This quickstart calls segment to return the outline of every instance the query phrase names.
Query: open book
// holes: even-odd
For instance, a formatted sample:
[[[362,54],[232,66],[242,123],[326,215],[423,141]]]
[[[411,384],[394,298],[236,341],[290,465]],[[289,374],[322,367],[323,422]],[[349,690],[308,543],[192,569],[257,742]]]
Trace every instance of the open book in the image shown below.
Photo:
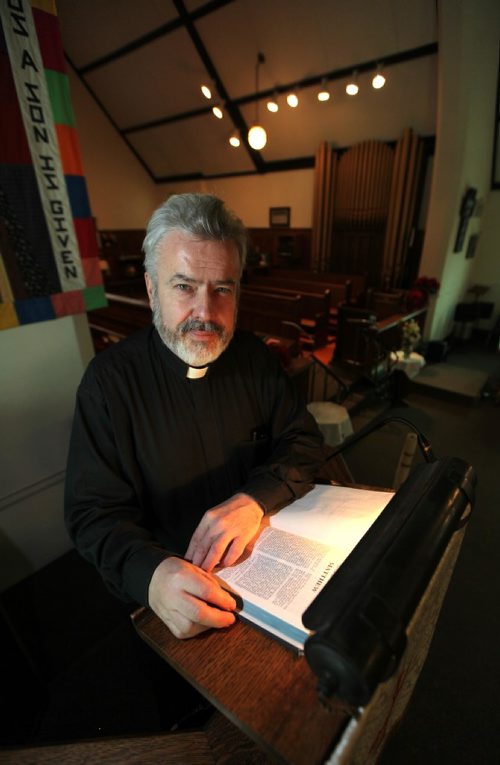
[[[302,615],[369,528],[392,497],[394,493],[338,486],[316,486],[311,492],[268,518],[248,555],[232,566],[216,571],[224,587],[234,593],[241,604],[240,616],[301,651],[309,634],[302,624]]]

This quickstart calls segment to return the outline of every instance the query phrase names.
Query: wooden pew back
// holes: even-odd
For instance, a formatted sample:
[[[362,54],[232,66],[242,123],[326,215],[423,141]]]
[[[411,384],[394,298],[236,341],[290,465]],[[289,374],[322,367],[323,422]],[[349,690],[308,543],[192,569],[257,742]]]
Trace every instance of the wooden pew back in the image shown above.
[[[312,336],[315,347],[322,347],[327,343],[328,335],[330,300],[330,290],[320,290],[316,292],[299,291],[272,285],[251,283],[242,287],[242,294],[266,295],[270,294],[276,297],[300,297],[300,312],[299,323],[308,334]],[[256,310],[260,310],[258,303]]]

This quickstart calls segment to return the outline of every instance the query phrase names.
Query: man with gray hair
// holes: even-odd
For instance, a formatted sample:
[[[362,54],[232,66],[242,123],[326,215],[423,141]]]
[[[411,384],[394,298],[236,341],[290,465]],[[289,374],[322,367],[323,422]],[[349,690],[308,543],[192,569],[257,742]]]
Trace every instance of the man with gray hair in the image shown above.
[[[279,362],[256,336],[235,330],[240,280],[246,256],[246,233],[242,222],[217,198],[206,193],[171,196],[151,217],[144,242],[146,286],[153,315],[153,327],[140,331],[93,359],[79,387],[68,462],[65,511],[68,530],[81,554],[96,565],[109,588],[120,597],[150,606],[177,637],[190,637],[206,629],[227,627],[233,623],[236,603],[211,574],[215,565],[232,565],[259,531],[263,515],[300,497],[310,489],[324,461],[323,441],[314,421]]]

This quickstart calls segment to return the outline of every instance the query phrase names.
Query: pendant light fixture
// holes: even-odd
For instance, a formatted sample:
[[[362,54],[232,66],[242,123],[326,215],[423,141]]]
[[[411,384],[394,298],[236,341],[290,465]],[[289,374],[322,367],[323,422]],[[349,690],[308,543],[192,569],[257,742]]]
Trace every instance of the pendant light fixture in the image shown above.
[[[259,123],[258,113],[259,105],[258,95],[259,89],[259,66],[266,61],[263,53],[258,52],[255,74],[256,107],[254,124],[250,128],[248,134],[248,142],[251,148],[258,151],[264,148],[267,142],[267,135],[265,130]]]

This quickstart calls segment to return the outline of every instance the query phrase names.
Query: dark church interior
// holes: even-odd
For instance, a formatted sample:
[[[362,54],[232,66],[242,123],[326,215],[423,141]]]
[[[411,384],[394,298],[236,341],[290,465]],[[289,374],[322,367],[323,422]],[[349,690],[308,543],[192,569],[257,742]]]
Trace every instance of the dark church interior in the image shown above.
[[[359,765],[495,765],[500,747],[500,581],[498,576],[500,428],[500,71],[498,62],[500,14],[494,2],[439,0],[361,2],[281,0],[182,0],[114,3],[32,0],[40,48],[56,28],[62,53],[51,57],[69,73],[63,89],[72,98],[87,184],[92,255],[84,269],[87,295],[51,317],[29,306],[38,272],[15,247],[38,232],[35,224],[13,235],[12,210],[19,216],[25,199],[10,184],[13,161],[0,149],[0,352],[5,360],[1,412],[7,448],[0,501],[1,763],[273,763]],[[313,715],[305,695],[301,731],[286,726],[298,695],[280,678],[279,730],[266,739],[266,722],[241,717],[157,636],[162,628],[134,603],[123,603],[106,589],[97,571],[79,555],[63,527],[64,470],[76,390],[87,363],[152,322],[141,251],[148,217],[171,193],[215,193],[240,215],[248,232],[248,254],[238,293],[237,328],[257,334],[292,380],[333,451],[339,484],[398,492],[434,458],[456,458],[478,481],[457,526],[450,529],[418,592],[418,604],[403,625],[410,636],[388,676],[380,677],[366,705],[336,696]],[[25,1],[6,4],[2,17],[0,97],[11,105],[14,91],[9,68],[8,20],[22,26]],[[273,640],[293,674],[306,661]],[[268,144],[252,148],[249,127],[264,124]],[[237,625],[261,644],[270,637],[241,622]],[[337,732],[319,744],[318,719]],[[246,678],[236,670],[228,685],[245,688]],[[6,146],[14,142],[12,131],[0,128]],[[286,107],[286,97],[297,93],[299,107]],[[205,659],[202,638],[196,637],[194,649]],[[203,83],[212,90],[208,100],[198,92]],[[346,88],[353,83],[360,90],[353,100]],[[377,75],[384,80],[379,93],[372,81]],[[265,654],[252,659],[265,666]]]

